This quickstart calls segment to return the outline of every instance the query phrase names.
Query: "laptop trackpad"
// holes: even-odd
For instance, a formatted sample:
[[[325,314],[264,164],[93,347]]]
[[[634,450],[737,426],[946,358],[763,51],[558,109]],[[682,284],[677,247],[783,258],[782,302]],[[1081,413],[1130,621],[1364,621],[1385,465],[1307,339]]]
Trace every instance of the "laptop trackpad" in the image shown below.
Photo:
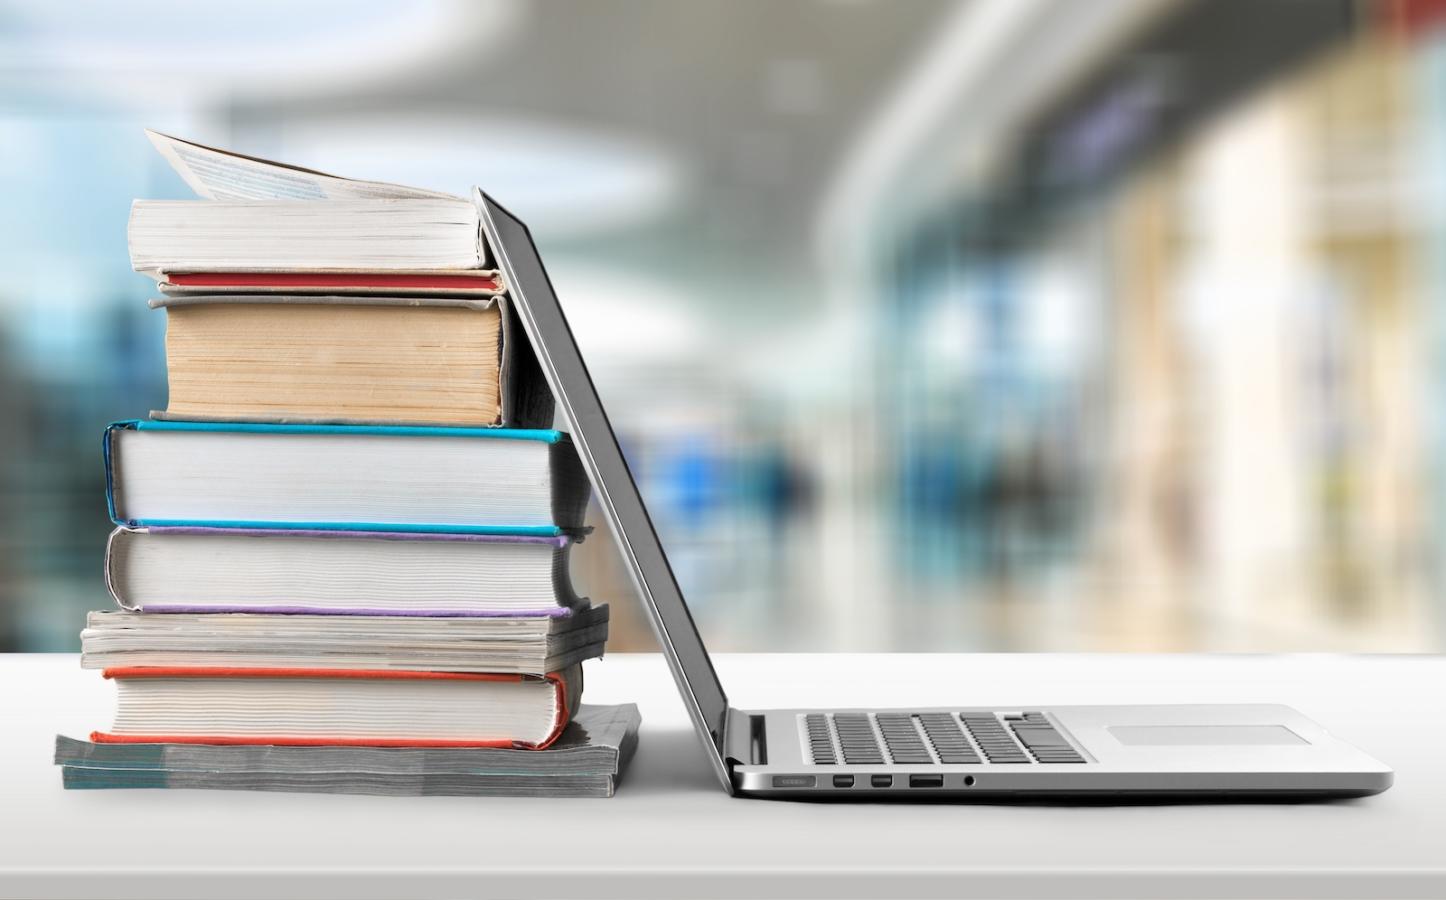
[[[1171,725],[1167,726],[1112,726],[1107,729],[1121,744],[1143,746],[1229,746],[1252,745],[1295,745],[1309,743],[1283,725]]]

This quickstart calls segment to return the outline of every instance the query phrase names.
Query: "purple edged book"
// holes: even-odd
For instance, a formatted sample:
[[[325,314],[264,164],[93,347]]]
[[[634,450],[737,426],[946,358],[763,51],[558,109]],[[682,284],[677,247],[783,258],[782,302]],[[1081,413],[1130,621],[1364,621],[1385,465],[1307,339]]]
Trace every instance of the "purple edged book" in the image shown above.
[[[171,526],[122,527],[112,533],[107,546],[105,573],[107,587],[121,609],[163,613],[247,613],[446,617],[561,617],[582,604],[569,581],[568,556],[574,537],[421,532]]]
[[[92,613],[82,636],[82,665],[90,669],[123,666],[295,667],[469,671],[537,675],[560,670],[603,654],[609,610],[577,596],[568,578],[568,556],[573,537],[333,530],[156,526],[116,528],[107,548],[106,582],[121,610]]]

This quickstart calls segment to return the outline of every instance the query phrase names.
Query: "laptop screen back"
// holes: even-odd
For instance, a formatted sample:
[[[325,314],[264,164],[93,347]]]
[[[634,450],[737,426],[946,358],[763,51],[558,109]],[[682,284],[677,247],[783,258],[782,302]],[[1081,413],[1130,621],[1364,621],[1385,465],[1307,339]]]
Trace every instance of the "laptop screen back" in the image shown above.
[[[701,736],[705,736],[716,773],[732,788],[723,760],[722,737],[728,707],[726,697],[673,574],[527,227],[489,197],[478,193],[484,231],[505,281],[514,309],[532,345],[586,469],[599,504],[638,589],[686,705]]]

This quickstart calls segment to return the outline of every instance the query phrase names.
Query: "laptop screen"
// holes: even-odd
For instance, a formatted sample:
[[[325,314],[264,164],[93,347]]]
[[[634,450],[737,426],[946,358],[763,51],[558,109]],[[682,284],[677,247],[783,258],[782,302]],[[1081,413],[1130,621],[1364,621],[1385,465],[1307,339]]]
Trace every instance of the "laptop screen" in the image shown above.
[[[710,737],[714,767],[727,785],[729,780],[723,763],[722,738],[728,702],[669,564],[527,227],[484,194],[477,193],[484,231],[505,279],[512,305],[529,338],[586,469],[597,499],[641,596],[672,672],[700,734]]]

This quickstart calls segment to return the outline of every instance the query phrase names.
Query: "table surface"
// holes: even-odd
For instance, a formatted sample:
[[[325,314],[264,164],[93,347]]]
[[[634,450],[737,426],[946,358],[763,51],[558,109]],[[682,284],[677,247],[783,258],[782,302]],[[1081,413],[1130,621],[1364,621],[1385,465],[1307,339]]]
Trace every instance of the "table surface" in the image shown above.
[[[1446,897],[1445,659],[1423,656],[887,655],[720,655],[714,662],[737,707],[825,705],[994,705],[1013,709],[1075,703],[1287,702],[1396,769],[1396,785],[1383,795],[1356,800],[1287,805],[829,804],[729,798],[714,781],[660,656],[617,653],[589,664],[587,700],[638,703],[644,716],[640,748],[616,796],[608,800],[401,798],[197,791],[64,791],[50,761],[55,733],[81,736],[110,721],[113,688],[70,655],[0,655],[0,897],[482,897],[901,896],[1136,897]]]

